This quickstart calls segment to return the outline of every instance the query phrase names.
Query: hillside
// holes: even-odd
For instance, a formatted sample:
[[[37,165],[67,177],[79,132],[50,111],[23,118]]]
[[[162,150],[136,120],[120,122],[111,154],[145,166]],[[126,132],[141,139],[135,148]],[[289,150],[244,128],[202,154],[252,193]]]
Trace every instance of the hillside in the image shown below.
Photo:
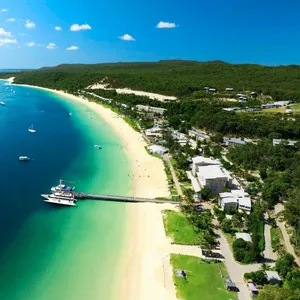
[[[271,95],[275,100],[285,100],[289,99],[300,102],[300,66],[285,66],[271,67],[258,65],[244,64],[231,64],[219,61],[203,62],[174,60],[174,61],[145,62],[131,63],[116,63],[94,64],[90,65],[84,64],[64,64],[54,67],[45,67],[37,71],[25,72],[16,74],[16,82],[37,85],[45,87],[67,90],[73,92],[99,82],[106,78],[106,82],[113,88],[122,88],[126,87],[132,89],[174,96],[184,97],[189,97],[196,91],[201,91],[205,86],[217,88],[220,91],[224,91],[226,87],[232,87],[237,91],[246,90],[250,91],[254,90],[260,93]]]

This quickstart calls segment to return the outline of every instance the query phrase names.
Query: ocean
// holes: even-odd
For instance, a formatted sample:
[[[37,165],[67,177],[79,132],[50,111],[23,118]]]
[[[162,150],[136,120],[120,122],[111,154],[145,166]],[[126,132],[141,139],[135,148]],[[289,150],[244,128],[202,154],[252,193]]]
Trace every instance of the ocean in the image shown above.
[[[122,262],[122,255],[127,236],[127,204],[87,200],[77,202],[77,207],[62,207],[43,202],[40,194],[49,192],[51,187],[57,185],[59,178],[75,182],[76,190],[84,192],[114,194],[128,194],[132,185],[129,178],[130,168],[129,160],[124,151],[121,140],[101,118],[91,110],[69,99],[50,92],[21,86],[8,86],[5,81],[0,81],[0,100],[5,102],[7,106],[0,106],[0,251],[0,299],[11,300],[94,299],[116,299],[116,285],[120,277],[119,267]],[[29,156],[32,160],[28,162],[18,162],[19,155]],[[32,123],[37,132],[31,134],[27,129]],[[94,149],[94,144],[101,144],[102,150]],[[68,117],[68,112],[72,112],[72,116]]]

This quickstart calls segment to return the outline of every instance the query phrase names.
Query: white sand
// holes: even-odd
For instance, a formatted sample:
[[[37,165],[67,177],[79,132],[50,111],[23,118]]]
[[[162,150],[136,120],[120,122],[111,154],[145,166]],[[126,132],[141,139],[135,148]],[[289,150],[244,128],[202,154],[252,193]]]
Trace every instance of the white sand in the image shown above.
[[[155,100],[164,101],[165,99],[172,100],[176,100],[177,98],[173,96],[169,96],[153,93],[141,91],[132,90],[128,88],[118,88],[116,89],[115,89],[117,93],[124,94],[134,94],[140,96],[145,96],[150,98],[151,99]],[[107,87],[107,84],[99,83],[87,87],[90,89],[98,89],[111,90],[115,90]]]
[[[173,246],[170,241],[165,235],[161,210],[168,208],[174,208],[173,204],[157,204],[144,203],[140,204],[129,204],[129,216],[130,220],[127,245],[124,257],[124,265],[120,266],[122,277],[119,291],[120,295],[119,300],[170,300],[177,299],[175,295],[175,289],[172,278],[172,269],[170,263],[170,255]],[[117,118],[117,114],[106,108],[93,102],[89,102],[79,97],[62,92],[45,89],[67,97],[84,105],[92,109],[100,115],[115,131],[122,138],[125,149],[129,156],[134,174],[132,194],[138,197],[146,197],[150,198],[162,196],[167,197],[169,194],[167,180],[162,161],[148,154],[144,149],[145,143],[140,133],[135,131],[121,118]]]

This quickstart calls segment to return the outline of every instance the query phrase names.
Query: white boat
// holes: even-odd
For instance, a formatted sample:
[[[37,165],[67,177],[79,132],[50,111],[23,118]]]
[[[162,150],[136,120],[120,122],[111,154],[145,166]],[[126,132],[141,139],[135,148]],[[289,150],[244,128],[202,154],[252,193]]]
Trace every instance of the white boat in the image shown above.
[[[33,127],[33,123],[28,129],[29,132],[35,133],[36,131]]]
[[[51,188],[51,190],[53,193],[58,192],[71,192],[76,188],[74,187],[66,186],[65,184],[61,184],[65,181],[60,179],[59,184],[60,185]],[[68,182],[71,183],[73,182]]]
[[[2,101],[1,100],[0,105],[5,106],[7,105]]]
[[[71,111],[68,115],[68,116],[72,116],[72,115]]]
[[[102,149],[100,145],[94,145],[94,147],[100,150],[101,149]]]
[[[41,196],[45,199],[44,201],[48,203],[63,205],[70,206],[76,206],[75,199],[69,198],[64,198],[57,196],[54,195],[56,194],[42,194]]]
[[[20,156],[19,159],[19,161],[30,161],[30,158],[27,156]]]

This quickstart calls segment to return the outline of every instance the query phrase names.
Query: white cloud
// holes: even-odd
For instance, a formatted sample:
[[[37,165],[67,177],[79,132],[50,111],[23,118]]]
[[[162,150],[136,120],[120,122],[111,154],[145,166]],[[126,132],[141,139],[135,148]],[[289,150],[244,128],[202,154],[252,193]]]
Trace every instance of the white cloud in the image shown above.
[[[77,46],[71,46],[69,47],[65,50],[74,51],[79,49],[79,47]]]
[[[32,47],[36,45],[36,43],[34,42],[29,42],[24,44],[30,47]]]
[[[26,20],[25,28],[26,27],[28,29],[32,29],[36,27],[36,24],[33,22],[29,20]]]
[[[0,10],[0,12],[7,12],[8,10],[4,8]]]
[[[15,22],[17,20],[14,18],[10,18],[5,21],[9,22]]]
[[[86,24],[78,25],[80,24],[73,24],[70,28],[71,31],[77,31],[86,30],[90,30],[92,29],[90,25]]]
[[[174,28],[179,26],[174,23],[160,21],[157,25],[156,28],[161,28],[159,29],[164,28]]]
[[[17,40],[16,39],[4,38],[0,38],[0,46],[1,46],[5,44],[17,44]]]
[[[61,31],[63,29],[59,26],[55,26],[55,30],[57,31]]]
[[[52,50],[57,48],[57,47],[55,43],[50,43],[45,47],[48,49]]]
[[[11,37],[11,32],[7,32],[2,28],[0,28],[0,36]]]
[[[135,41],[135,40],[132,36],[128,34],[124,34],[123,36],[119,36],[119,39],[126,41]]]

